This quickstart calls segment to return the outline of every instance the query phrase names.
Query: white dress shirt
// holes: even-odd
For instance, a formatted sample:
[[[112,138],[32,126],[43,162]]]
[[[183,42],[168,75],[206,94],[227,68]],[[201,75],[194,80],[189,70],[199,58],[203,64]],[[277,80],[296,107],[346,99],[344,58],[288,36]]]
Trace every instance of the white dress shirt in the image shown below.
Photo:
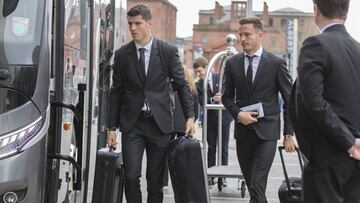
[[[260,63],[260,61],[263,50],[262,46],[260,46],[260,47],[252,56],[257,56],[253,58],[252,63],[252,71],[253,69],[252,79],[254,82],[254,78],[255,78],[259,63]],[[248,55],[245,51],[244,53],[244,61],[245,71],[245,75],[246,75],[249,63],[249,58],[245,56],[249,56],[251,55]]]
[[[140,57],[140,53],[139,48],[144,48],[145,50],[144,54],[145,58],[145,75],[147,75],[149,64],[151,54],[151,50],[153,41],[153,38],[151,38],[151,39],[148,44],[147,44],[143,47],[137,43],[135,41],[135,47],[136,45],[138,60]]]
[[[143,48],[145,49],[144,53],[145,59],[145,75],[147,75],[151,53],[151,50],[153,41],[153,37],[152,37],[148,44],[147,44],[143,47],[137,43],[135,41],[135,45],[137,50],[138,61],[140,57],[140,53],[139,48]],[[142,108],[142,111],[150,111],[150,107],[147,103],[145,98],[144,105]]]

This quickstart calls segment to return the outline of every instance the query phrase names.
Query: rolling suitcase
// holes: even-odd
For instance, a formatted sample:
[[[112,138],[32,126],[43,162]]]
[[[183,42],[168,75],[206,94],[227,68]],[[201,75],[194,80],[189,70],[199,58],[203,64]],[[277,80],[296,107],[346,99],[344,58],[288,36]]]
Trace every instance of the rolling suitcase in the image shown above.
[[[169,170],[176,203],[207,203],[208,201],[207,180],[206,171],[204,167],[204,163],[202,157],[202,153],[200,143],[197,139],[181,136],[170,142],[169,149],[169,155],[168,160],[169,166]]]
[[[286,149],[282,146],[278,148],[281,160],[284,173],[285,179],[280,186],[278,192],[280,203],[301,203],[302,197],[302,185],[301,178],[299,177],[288,177],[288,176],[283,155],[283,150],[285,150]],[[303,169],[303,165],[302,160],[299,149],[297,147],[296,150],[298,157],[301,169],[302,171]]]
[[[114,151],[114,148],[103,148],[97,151],[96,159],[95,174],[93,192],[92,203],[122,203],[124,180],[124,172],[123,167],[122,156],[121,152]]]

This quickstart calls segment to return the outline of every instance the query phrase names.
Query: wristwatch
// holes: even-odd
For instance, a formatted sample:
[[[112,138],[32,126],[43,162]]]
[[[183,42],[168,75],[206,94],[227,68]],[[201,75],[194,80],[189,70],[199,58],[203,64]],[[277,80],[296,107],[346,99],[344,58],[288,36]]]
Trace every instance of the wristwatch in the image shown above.
[[[113,127],[108,130],[110,131],[116,131],[117,128],[115,127]]]

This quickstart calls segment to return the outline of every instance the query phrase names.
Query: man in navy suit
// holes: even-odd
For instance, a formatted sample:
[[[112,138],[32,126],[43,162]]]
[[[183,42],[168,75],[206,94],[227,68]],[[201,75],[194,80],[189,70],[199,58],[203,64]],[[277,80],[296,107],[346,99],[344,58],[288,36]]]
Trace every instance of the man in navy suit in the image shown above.
[[[146,150],[147,158],[147,170],[146,174],[148,195],[147,202],[152,203],[161,203],[163,199],[163,179],[168,146],[173,128],[173,116],[174,102],[170,87],[177,91],[186,121],[186,128],[185,133],[191,135],[195,132],[194,123],[193,100],[187,82],[184,78],[184,71],[176,47],[153,37],[151,30],[151,13],[148,7],[143,5],[137,5],[128,10],[128,22],[133,41],[123,46],[115,52],[115,62],[113,71],[113,82],[110,94],[110,131],[108,137],[108,143],[112,145],[116,143],[115,131],[117,127],[122,133],[122,149],[125,172],[125,193],[127,201],[133,203],[140,203],[142,199],[140,187],[141,166],[144,150]],[[174,81],[170,85],[170,79]],[[166,74],[163,70],[168,70]]]
[[[304,168],[303,177],[303,194],[304,202],[329,203],[360,203],[360,94],[360,44],[349,35],[344,25],[349,7],[349,0],[313,0],[314,4],[315,21],[322,34],[309,37],[304,42],[300,52],[298,71],[298,80],[296,84],[295,104],[296,108],[294,127],[299,143],[300,150],[305,154],[309,162]]]
[[[208,167],[216,166],[216,149],[218,134],[218,126],[219,128],[218,119],[218,110],[208,110],[207,123],[207,129],[208,157]],[[228,165],[228,151],[230,128],[230,124],[233,119],[227,110],[222,111],[222,161],[221,165]],[[208,67],[208,60],[203,57],[197,57],[193,63],[193,67],[196,73],[200,79],[196,83],[198,94],[199,102],[203,107],[203,98],[204,94],[203,85],[205,78],[206,70]],[[212,104],[221,102],[221,97],[222,93],[219,90],[219,74],[210,72],[210,76],[208,82],[207,80],[208,86],[207,91],[208,99],[207,103]]]
[[[222,99],[224,106],[229,110],[233,117],[237,121],[235,125],[235,136],[239,163],[249,190],[251,203],[267,203],[265,194],[267,179],[274,157],[276,149],[277,141],[280,137],[280,111],[278,97],[279,91],[284,101],[284,131],[283,129],[284,138],[283,143],[287,151],[291,152],[294,151],[293,131],[287,113],[287,109],[291,88],[291,79],[287,69],[285,60],[263,49],[261,42],[264,36],[262,24],[260,20],[256,18],[248,18],[239,20],[240,26],[239,33],[240,39],[244,52],[235,55],[226,61],[225,70],[225,89]],[[263,109],[264,117],[258,118],[260,112],[251,111],[239,109],[254,104],[260,104]]]

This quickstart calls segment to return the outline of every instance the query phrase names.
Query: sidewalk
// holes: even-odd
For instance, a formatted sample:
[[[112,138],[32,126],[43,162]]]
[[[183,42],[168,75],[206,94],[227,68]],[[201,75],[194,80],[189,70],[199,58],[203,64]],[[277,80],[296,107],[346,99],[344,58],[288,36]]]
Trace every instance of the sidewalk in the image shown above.
[[[221,192],[219,192],[216,184],[210,187],[210,194],[212,203],[234,203],[232,202],[242,203],[249,202],[249,195],[247,191],[245,197],[241,199],[240,190],[237,189],[238,185],[238,180],[233,178],[227,178],[227,187],[224,187]],[[266,193],[267,197],[269,203],[279,203],[278,196],[278,189],[280,185],[284,178],[279,154],[277,151],[269,176],[267,189]],[[289,154],[286,153],[284,157],[287,164],[287,168],[289,176],[294,176],[301,177],[301,172],[297,157],[295,153]],[[229,148],[229,165],[233,165],[238,164],[236,154],[235,141],[233,137],[233,126],[231,126]],[[147,193],[146,188],[146,182],[145,178],[146,170],[146,155],[143,161],[143,165],[141,181],[141,187],[143,195],[143,202],[146,202]],[[171,181],[169,181],[169,186],[164,188],[164,203],[175,203],[173,193],[171,186]],[[202,128],[198,127],[196,132],[195,137],[200,140],[202,139]],[[278,146],[282,145],[282,141],[280,139],[278,142]]]

